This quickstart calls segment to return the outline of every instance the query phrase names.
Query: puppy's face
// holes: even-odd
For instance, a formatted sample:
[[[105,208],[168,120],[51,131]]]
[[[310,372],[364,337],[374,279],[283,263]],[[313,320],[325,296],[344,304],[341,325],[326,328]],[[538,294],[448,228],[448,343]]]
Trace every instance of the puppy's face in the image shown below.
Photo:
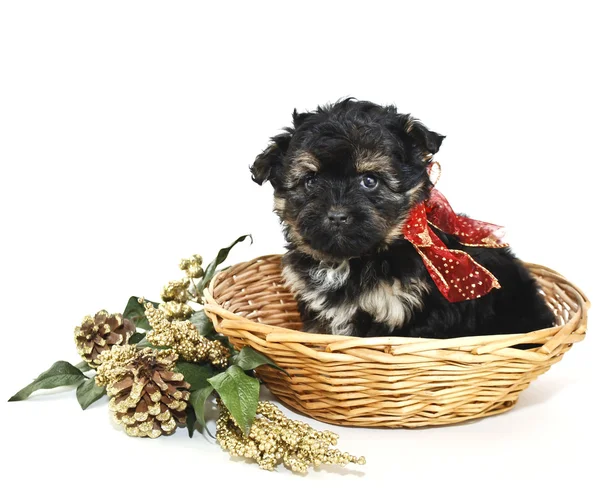
[[[421,124],[407,115],[399,115],[393,107],[381,107],[371,103],[346,100],[313,112],[299,115],[294,111],[294,127],[273,138],[273,143],[258,156],[251,169],[255,181],[259,183],[269,180],[275,189],[275,210],[284,225],[286,236],[292,245],[319,260],[340,260],[364,255],[376,251],[401,236],[402,225],[412,207],[425,196],[430,185],[426,168],[433,153],[437,152],[443,137],[429,131]]]

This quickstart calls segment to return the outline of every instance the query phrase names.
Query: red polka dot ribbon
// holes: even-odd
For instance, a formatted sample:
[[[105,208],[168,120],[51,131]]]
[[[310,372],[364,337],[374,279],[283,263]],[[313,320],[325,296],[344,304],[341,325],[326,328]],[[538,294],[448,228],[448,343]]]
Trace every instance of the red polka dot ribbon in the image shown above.
[[[503,228],[498,226],[458,215],[454,212],[445,197],[437,189],[432,189],[429,199],[417,205],[411,212],[404,226],[403,234],[419,253],[431,277],[442,294],[451,302],[476,299],[501,286],[494,275],[485,268],[473,260],[471,256],[464,251],[448,249],[438,236],[432,231],[431,226],[456,237],[462,245],[493,248],[507,247],[509,245],[502,242]]]

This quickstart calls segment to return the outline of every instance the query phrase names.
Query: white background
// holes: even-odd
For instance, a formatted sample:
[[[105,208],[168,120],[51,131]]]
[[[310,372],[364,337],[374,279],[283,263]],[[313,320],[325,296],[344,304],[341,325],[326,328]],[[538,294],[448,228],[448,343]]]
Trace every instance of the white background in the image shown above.
[[[104,402],[82,413],[73,393],[49,393],[18,404],[5,400],[57,359],[77,360],[71,333],[82,317],[103,308],[121,312],[130,294],[157,298],[163,283],[179,277],[178,260],[197,252],[209,257],[240,234],[253,233],[255,245],[242,245],[232,254],[231,263],[284,249],[278,223],[271,211],[271,189],[252,184],[247,168],[271,136],[290,123],[293,107],[303,110],[347,96],[396,105],[447,137],[438,157],[444,172],[439,186],[457,210],[506,226],[514,249],[523,259],[552,266],[593,297],[597,296],[597,233],[598,57],[599,37],[594,2],[376,2],[120,2],[2,2],[0,8],[0,180],[2,348],[1,407],[2,491],[26,499],[60,493],[63,500],[171,500],[171,496],[210,500],[305,497],[402,500],[543,500],[553,496],[585,501],[597,497],[597,450],[598,344],[594,309],[587,338],[529,388],[511,413],[464,425],[413,431],[332,428],[341,435],[340,448],[367,457],[366,467],[317,472],[301,478],[284,469],[270,474],[242,461],[232,461],[209,439],[188,439],[184,429],[173,437],[154,440],[131,439],[112,425]]]

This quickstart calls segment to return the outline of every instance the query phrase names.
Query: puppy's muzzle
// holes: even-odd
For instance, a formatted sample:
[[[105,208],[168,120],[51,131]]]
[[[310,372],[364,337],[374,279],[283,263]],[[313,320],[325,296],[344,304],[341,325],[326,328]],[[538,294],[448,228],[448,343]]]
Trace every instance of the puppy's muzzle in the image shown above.
[[[328,223],[331,227],[338,228],[342,227],[350,222],[350,218],[348,212],[342,209],[338,208],[333,208],[328,211],[327,215],[327,219]]]

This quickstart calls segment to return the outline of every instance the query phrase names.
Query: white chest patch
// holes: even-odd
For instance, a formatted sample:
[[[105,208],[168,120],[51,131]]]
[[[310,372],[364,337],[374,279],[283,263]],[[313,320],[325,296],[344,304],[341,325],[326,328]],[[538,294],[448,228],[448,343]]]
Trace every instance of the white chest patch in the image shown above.
[[[401,326],[409,320],[414,310],[422,308],[422,296],[429,291],[429,286],[423,281],[411,281],[404,287],[396,278],[392,284],[383,281],[374,287],[361,293],[355,300],[348,300],[334,306],[327,306],[327,299],[328,293],[341,289],[347,282],[350,275],[350,267],[347,261],[333,267],[322,264],[309,272],[310,284],[298,274],[290,266],[284,266],[282,273],[285,283],[298,298],[307,304],[310,309],[315,312],[318,318],[330,325],[331,334],[348,335],[353,334],[352,319],[359,309],[371,314],[376,322],[386,324],[390,331]]]
[[[391,331],[404,325],[410,318],[414,310],[422,308],[422,298],[425,293],[429,291],[429,286],[423,281],[412,281],[404,288],[399,280],[395,279],[392,284],[382,282],[372,289],[361,294],[358,300],[359,307],[366,312],[372,315],[375,321],[381,323],[387,324]]]
[[[305,302],[310,309],[316,313],[318,318],[330,325],[331,334],[348,335],[352,332],[351,321],[357,310],[357,305],[349,302],[334,306],[327,306],[327,294],[343,287],[346,283],[350,274],[349,262],[345,261],[338,265],[333,267],[322,264],[310,271],[309,275],[312,282],[308,287],[306,281],[302,278],[290,267],[284,265],[282,273],[286,284],[299,299]]]
[[[326,291],[333,291],[341,288],[347,281],[350,274],[350,266],[348,261],[344,261],[336,266],[332,267],[321,263],[319,266],[310,271],[310,277],[316,284],[318,289]]]

